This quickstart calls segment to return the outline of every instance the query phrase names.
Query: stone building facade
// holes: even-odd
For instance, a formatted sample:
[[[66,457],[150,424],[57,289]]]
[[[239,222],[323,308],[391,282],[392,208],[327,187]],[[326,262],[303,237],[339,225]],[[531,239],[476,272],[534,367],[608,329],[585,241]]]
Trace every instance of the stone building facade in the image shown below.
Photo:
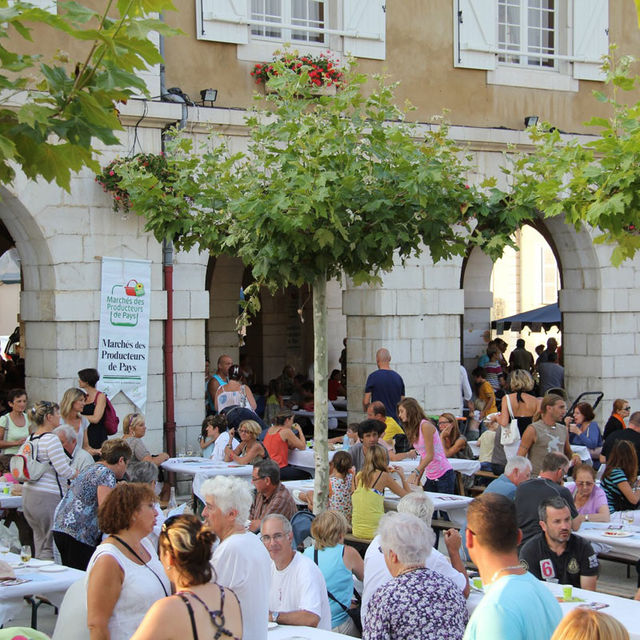
[[[446,106],[451,109],[452,135],[472,152],[477,172],[470,180],[500,175],[503,153],[512,144],[527,146],[522,117],[535,113],[570,133],[586,134],[583,122],[602,109],[590,96],[593,89],[601,89],[593,63],[577,62],[594,56],[567,41],[549,54],[556,67],[531,69],[501,62],[501,54],[491,42],[473,43],[458,21],[489,5],[497,21],[501,0],[408,0],[389,4],[380,16],[381,0],[353,2],[362,10],[357,16],[346,13],[348,0],[308,1],[309,12],[323,5],[323,24],[328,25],[324,48],[357,50],[364,71],[389,71],[401,82],[398,99],[410,98],[418,107],[414,117],[423,122]],[[101,255],[152,260],[152,303],[147,415],[150,443],[160,450],[164,415],[163,325],[167,317],[167,296],[163,281],[161,245],[143,229],[143,219],[112,212],[112,203],[88,171],[74,177],[70,195],[49,184],[19,178],[1,191],[0,212],[6,243],[16,245],[21,261],[23,281],[20,299],[20,318],[25,344],[27,386],[31,398],[59,399],[80,368],[97,365]],[[330,284],[330,367],[336,367],[344,335],[348,338],[349,419],[359,417],[364,381],[375,365],[375,350],[384,345],[392,352],[392,366],[404,376],[408,392],[430,412],[459,409],[459,362],[468,363],[489,323],[491,261],[477,251],[464,258],[434,265],[426,253],[385,275],[380,286],[355,287],[349,282]],[[164,127],[184,120],[188,134],[201,138],[212,128],[230,137],[232,148],[243,148],[246,142],[243,116],[255,87],[248,71],[279,43],[251,38],[251,3],[233,0],[185,0],[168,21],[182,28],[187,35],[165,42],[166,72],[162,89],[160,70],[150,70],[148,80],[157,95],[174,84],[193,96],[206,85],[218,88],[220,97],[214,107],[188,107],[159,100],[131,101],[122,108],[122,146],[103,150],[103,164],[119,153],[160,152]],[[560,306],[563,316],[563,350],[569,396],[593,389],[603,390],[605,414],[614,398],[625,397],[637,408],[640,392],[640,258],[612,268],[609,247],[593,244],[591,231],[568,228],[561,219],[541,219],[539,224],[554,251],[561,275]],[[235,256],[211,256],[193,251],[174,256],[174,380],[178,448],[194,444],[203,415],[205,349],[214,367],[219,354],[239,355],[238,335],[234,328],[240,290],[248,276]],[[305,299],[299,292],[287,291],[274,300],[263,299],[264,311],[246,340],[265,381],[277,375],[288,360],[305,371],[310,362],[310,321],[297,327],[290,316]],[[632,3],[591,1],[599,18],[608,20],[609,36],[625,52],[638,51],[638,35]],[[558,29],[577,35],[573,0],[567,14],[555,15]],[[247,44],[224,40],[225,26],[234,25]],[[134,408],[121,394],[114,401],[120,416]],[[363,39],[345,30],[361,19]],[[213,28],[219,7],[225,13],[221,32]],[[229,12],[242,9],[250,20],[236,21]],[[607,25],[597,24],[588,27],[597,34]],[[202,6],[205,12],[206,34],[202,34]]]

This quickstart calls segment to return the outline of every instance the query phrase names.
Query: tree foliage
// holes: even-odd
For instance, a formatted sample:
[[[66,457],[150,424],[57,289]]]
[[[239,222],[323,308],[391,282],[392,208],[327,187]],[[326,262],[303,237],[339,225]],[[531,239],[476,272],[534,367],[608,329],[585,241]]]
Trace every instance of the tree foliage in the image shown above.
[[[585,143],[575,139],[569,141],[546,122],[531,130],[531,138],[536,147],[535,152],[518,157],[511,167],[505,169],[511,180],[510,192],[502,195],[507,210],[531,218],[540,210],[547,217],[562,215],[568,223],[580,228],[584,223],[601,231],[594,242],[613,244],[612,262],[616,265],[634,256],[640,245],[640,102],[628,104],[621,100],[621,95],[638,88],[638,78],[631,74],[633,59],[627,56],[616,59],[612,54],[603,65],[611,90],[608,95],[604,92],[594,92],[596,100],[609,105],[611,113],[609,118],[593,117],[586,124],[593,128],[598,137]]]
[[[231,154],[223,139],[212,137],[203,149],[195,149],[191,139],[179,135],[166,149],[173,196],[168,195],[155,177],[138,170],[134,162],[120,166],[121,184],[129,193],[133,208],[145,216],[148,228],[160,239],[169,237],[183,250],[196,246],[203,250],[240,256],[251,269],[255,280],[273,290],[291,284],[312,283],[320,273],[330,279],[346,274],[357,283],[370,282],[393,266],[394,251],[403,260],[427,247],[435,261],[466,253],[470,245],[478,245],[497,258],[520,221],[517,215],[506,216],[501,212],[500,193],[468,185],[471,162],[450,138],[445,123],[430,127],[426,134],[405,120],[405,112],[394,105],[392,88],[376,77],[377,88],[368,96],[363,92],[366,77],[349,64],[345,71],[345,80],[335,96],[317,96],[305,70],[302,74],[282,66],[268,84],[275,93],[267,96],[271,109],[254,109],[248,116],[249,152]]]
[[[122,129],[116,107],[118,102],[127,100],[136,92],[146,93],[145,83],[137,74],[145,68],[162,61],[157,48],[147,36],[154,31],[165,35],[177,33],[151,14],[173,9],[172,0],[107,0],[102,11],[95,11],[74,1],[58,2],[58,14],[18,1],[0,0],[0,60],[0,181],[7,183],[14,179],[16,165],[31,179],[41,177],[68,190],[71,174],[85,166],[99,170],[92,145],[95,138],[107,146],[120,143],[114,132]],[[55,35],[79,41],[84,47],[82,60],[77,62],[61,51],[50,61],[40,55],[15,52],[17,40],[31,41],[35,24],[51,29]]]

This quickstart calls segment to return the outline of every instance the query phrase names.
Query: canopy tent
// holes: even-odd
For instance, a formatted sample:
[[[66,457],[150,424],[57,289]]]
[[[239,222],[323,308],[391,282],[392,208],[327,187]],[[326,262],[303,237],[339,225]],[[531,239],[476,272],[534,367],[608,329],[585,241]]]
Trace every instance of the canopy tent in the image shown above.
[[[555,303],[500,319],[494,320],[491,325],[493,330],[501,327],[505,330],[511,329],[515,331],[520,331],[522,327],[527,326],[533,331],[548,330],[554,325],[561,326],[562,322],[561,313],[559,309],[558,303]]]

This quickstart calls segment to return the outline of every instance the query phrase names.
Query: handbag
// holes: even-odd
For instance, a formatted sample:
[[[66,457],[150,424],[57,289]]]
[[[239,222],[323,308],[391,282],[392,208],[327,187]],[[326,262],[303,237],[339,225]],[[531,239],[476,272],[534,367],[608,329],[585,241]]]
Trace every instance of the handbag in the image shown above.
[[[519,433],[517,418],[514,417],[509,395],[507,394],[505,397],[507,401],[509,416],[511,420],[508,426],[501,426],[500,444],[504,446],[513,445],[520,439],[520,431]]]
[[[359,632],[362,632],[361,609],[361,598],[354,586],[353,592],[357,605],[352,607],[347,607],[341,602],[327,589],[327,594],[329,598],[335,602],[347,613],[354,623]],[[314,548],[314,563],[318,566],[318,550]]]

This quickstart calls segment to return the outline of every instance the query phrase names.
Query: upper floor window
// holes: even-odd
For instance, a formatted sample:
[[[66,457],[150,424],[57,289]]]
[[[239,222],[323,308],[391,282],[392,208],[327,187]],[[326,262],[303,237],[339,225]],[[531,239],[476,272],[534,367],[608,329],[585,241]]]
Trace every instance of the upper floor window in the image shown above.
[[[578,80],[603,80],[601,57],[608,54],[608,32],[609,0],[452,0],[454,15],[454,66],[487,70],[487,83],[548,89],[578,91]]]
[[[251,25],[251,35],[255,37],[270,38],[291,42],[306,42],[323,45],[325,41],[325,0],[251,0],[251,20],[259,24]],[[277,29],[278,24],[291,26]],[[262,24],[260,22],[274,24],[274,26]],[[293,26],[300,26],[300,29],[294,29]]]
[[[556,25],[555,4],[554,0],[498,0],[498,61],[502,63],[528,66],[533,67],[555,68],[554,54],[558,53],[556,49]]]
[[[330,49],[339,54],[350,54],[357,57],[385,60],[385,45],[386,29],[385,0],[196,0],[197,29],[198,39],[238,44],[237,53],[239,59],[258,61],[267,59],[285,42],[290,42],[296,47]]]

